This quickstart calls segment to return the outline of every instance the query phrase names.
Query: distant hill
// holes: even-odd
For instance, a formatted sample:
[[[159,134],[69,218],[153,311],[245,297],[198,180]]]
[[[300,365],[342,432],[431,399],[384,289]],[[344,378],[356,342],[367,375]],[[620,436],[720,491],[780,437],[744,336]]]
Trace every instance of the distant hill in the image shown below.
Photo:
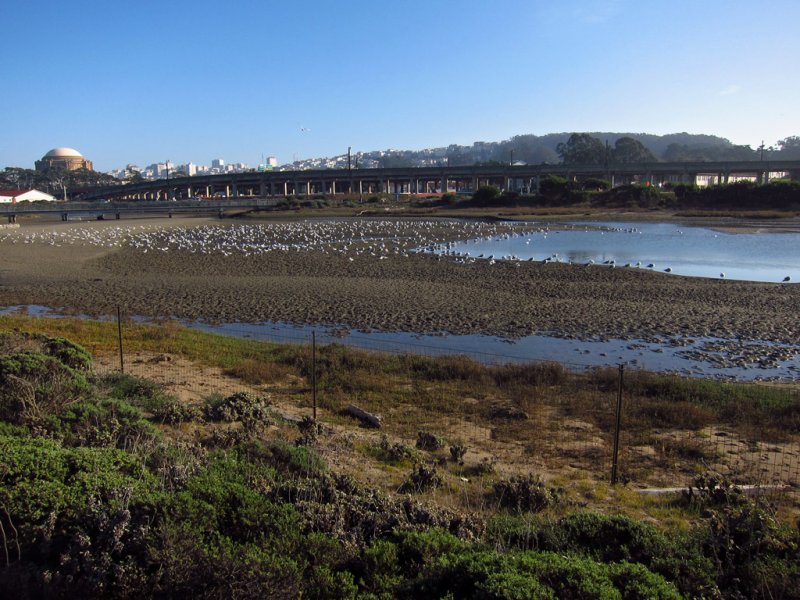
[[[506,163],[513,159],[527,164],[560,163],[561,159],[557,150],[559,144],[567,142],[572,132],[564,132],[541,135],[527,134],[515,136],[507,140],[490,142],[478,141],[468,146],[454,144],[444,147],[415,150],[388,150],[363,152],[351,157],[353,166],[366,167],[396,167],[450,165],[454,166],[498,162]],[[587,132],[593,137],[612,148],[618,138],[629,137],[635,139],[648,149],[660,161],[703,161],[754,160],[759,158],[760,150],[744,145],[735,145],[725,138],[703,134],[675,133],[663,135],[625,132]],[[341,155],[337,157],[309,159],[293,163],[287,168],[341,168],[347,166],[347,155]],[[778,147],[766,149],[772,157],[795,158],[798,137],[792,136],[778,143]]]

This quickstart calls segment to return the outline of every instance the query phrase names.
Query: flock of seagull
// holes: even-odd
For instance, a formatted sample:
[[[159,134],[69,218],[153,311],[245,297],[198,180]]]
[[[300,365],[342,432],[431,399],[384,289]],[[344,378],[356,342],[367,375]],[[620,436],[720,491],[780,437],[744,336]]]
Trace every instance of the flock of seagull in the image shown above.
[[[343,256],[352,261],[359,257],[370,257],[380,260],[417,254],[435,254],[440,260],[449,259],[460,264],[470,264],[482,259],[491,265],[499,261],[511,262],[518,266],[523,262],[538,261],[532,257],[524,259],[514,254],[498,255],[481,253],[474,256],[469,252],[456,250],[460,241],[487,242],[504,242],[517,238],[525,238],[525,245],[531,244],[536,234],[547,240],[547,235],[570,229],[589,230],[583,226],[567,225],[551,230],[549,226],[529,223],[395,219],[326,219],[262,224],[214,224],[186,227],[181,226],[167,227],[160,224],[124,224],[101,227],[75,227],[33,231],[21,229],[7,230],[0,234],[0,242],[15,244],[43,244],[58,247],[85,245],[112,248],[130,247],[142,252],[187,252],[197,254],[237,255],[247,257],[273,252],[315,252]],[[554,253],[537,262],[573,264],[571,260]],[[578,264],[588,267],[596,264],[610,268],[621,266],[613,258],[600,263],[590,260]],[[655,269],[656,264],[629,263],[623,267]],[[637,228],[609,228],[605,231],[641,233]],[[664,267],[663,272],[672,273],[671,267]],[[791,281],[788,275],[782,282]],[[726,278],[724,271],[719,277]]]

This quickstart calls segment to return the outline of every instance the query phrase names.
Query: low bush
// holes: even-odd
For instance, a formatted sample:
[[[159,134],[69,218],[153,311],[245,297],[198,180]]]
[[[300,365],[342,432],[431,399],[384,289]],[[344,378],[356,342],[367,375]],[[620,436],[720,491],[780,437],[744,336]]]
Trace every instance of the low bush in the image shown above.
[[[269,422],[273,415],[269,409],[271,402],[267,397],[254,397],[245,392],[239,392],[223,398],[209,398],[205,410],[205,417],[211,421],[223,421],[227,422],[242,421],[250,419],[262,422]]]
[[[445,443],[444,439],[434,434],[426,432],[419,431],[416,443],[416,448],[421,450],[434,451],[438,450],[444,447]]]
[[[537,476],[531,473],[526,476],[515,476],[495,482],[492,491],[492,497],[502,507],[518,512],[537,512],[559,503],[559,493],[554,487],[549,487]]]
[[[66,446],[110,447],[131,450],[136,448],[149,447],[160,437],[158,433],[149,422],[145,420],[138,409],[123,401],[114,399],[98,399],[73,403],[56,414],[50,415],[41,426],[46,435],[60,440]]]
[[[84,374],[66,365],[56,358],[37,352],[19,352],[0,357],[0,419],[17,424],[35,423],[62,410],[65,406],[82,398],[89,392],[90,386]]]
[[[401,487],[401,491],[415,493],[421,493],[441,486],[443,482],[441,477],[436,470],[435,466],[422,463],[418,463],[414,465],[408,478]]]

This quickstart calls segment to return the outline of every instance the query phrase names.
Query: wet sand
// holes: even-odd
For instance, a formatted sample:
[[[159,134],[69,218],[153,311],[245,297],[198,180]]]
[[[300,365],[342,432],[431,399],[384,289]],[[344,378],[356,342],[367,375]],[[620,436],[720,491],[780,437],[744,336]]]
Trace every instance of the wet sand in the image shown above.
[[[67,311],[112,316],[119,304],[127,314],[158,318],[198,319],[213,323],[280,321],[304,324],[342,325],[357,329],[430,333],[481,333],[513,338],[537,333],[579,338],[612,338],[715,337],[796,344],[800,338],[800,286],[680,277],[642,270],[553,264],[478,261],[460,265],[453,259],[422,255],[394,256],[381,260],[367,254],[334,254],[317,251],[276,250],[262,255],[194,254],[188,251],[146,252],[132,247],[108,248],[78,244],[62,247],[45,241],[21,244],[6,238],[0,241],[0,305],[39,304]],[[22,224],[20,234],[69,227],[111,228],[119,223]],[[203,219],[137,221],[152,228],[198,225],[214,221]]]

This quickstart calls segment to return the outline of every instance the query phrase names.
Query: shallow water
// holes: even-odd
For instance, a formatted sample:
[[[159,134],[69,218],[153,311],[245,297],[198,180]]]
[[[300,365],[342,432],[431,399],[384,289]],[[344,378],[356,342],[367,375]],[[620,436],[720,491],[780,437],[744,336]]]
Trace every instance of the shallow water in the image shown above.
[[[800,345],[779,345],[768,342],[738,342],[713,338],[661,338],[649,340],[615,340],[586,341],[546,336],[528,336],[514,340],[484,335],[427,335],[405,332],[364,332],[341,326],[299,325],[278,322],[209,324],[197,321],[181,321],[185,326],[212,333],[242,338],[287,343],[310,344],[314,334],[318,344],[336,343],[358,348],[393,353],[411,353],[431,356],[452,355],[465,355],[486,364],[493,364],[555,361],[573,370],[613,366],[623,364],[629,367],[690,376],[743,381],[766,380],[800,380]],[[43,306],[14,306],[0,310],[0,315],[20,310],[33,316],[59,318],[58,314]],[[135,317],[136,322],[148,322],[147,318]],[[783,357],[775,358],[776,351]],[[90,318],[80,314],[77,318]]]
[[[495,260],[514,256],[521,260],[550,260],[583,264],[593,263],[610,267],[611,260],[617,268],[629,265],[633,268],[646,268],[652,264],[652,269],[687,276],[769,282],[781,282],[788,276],[792,282],[800,282],[800,233],[741,233],[731,234],[700,227],[686,227],[667,223],[647,224],[610,222],[572,223],[570,229],[548,231],[545,227],[531,234],[462,241],[436,250],[487,257],[492,256]]]

